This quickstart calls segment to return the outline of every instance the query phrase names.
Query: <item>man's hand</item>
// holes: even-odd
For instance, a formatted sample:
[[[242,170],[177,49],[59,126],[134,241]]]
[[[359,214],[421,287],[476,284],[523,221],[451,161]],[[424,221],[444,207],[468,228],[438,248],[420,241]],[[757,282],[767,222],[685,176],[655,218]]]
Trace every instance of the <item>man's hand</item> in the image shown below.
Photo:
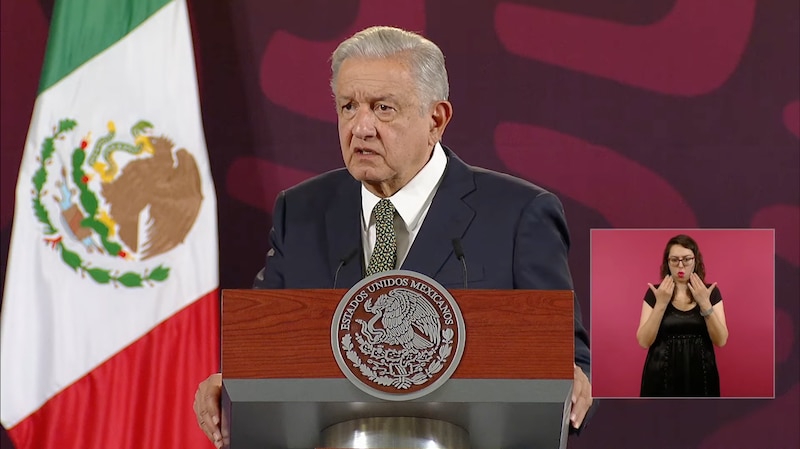
[[[580,427],[593,401],[591,390],[591,385],[588,378],[580,367],[574,364],[574,380],[572,392],[572,404],[570,418],[571,425],[577,429]]]
[[[220,404],[222,381],[221,373],[211,374],[207,379],[200,383],[196,392],[193,408],[200,427],[206,435],[214,444],[217,448],[221,448],[223,443],[222,435],[220,427]]]

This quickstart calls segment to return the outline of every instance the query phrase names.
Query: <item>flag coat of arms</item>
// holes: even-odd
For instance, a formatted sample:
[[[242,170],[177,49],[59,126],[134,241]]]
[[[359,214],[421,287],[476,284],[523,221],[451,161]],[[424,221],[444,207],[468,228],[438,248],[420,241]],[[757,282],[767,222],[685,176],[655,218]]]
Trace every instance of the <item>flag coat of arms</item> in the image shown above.
[[[0,419],[18,449],[79,447],[84,448],[161,448],[206,447],[211,445],[196,425],[191,405],[196,384],[218,369],[218,270],[216,201],[202,127],[191,35],[185,0],[56,1],[39,90],[20,167],[0,326]]]

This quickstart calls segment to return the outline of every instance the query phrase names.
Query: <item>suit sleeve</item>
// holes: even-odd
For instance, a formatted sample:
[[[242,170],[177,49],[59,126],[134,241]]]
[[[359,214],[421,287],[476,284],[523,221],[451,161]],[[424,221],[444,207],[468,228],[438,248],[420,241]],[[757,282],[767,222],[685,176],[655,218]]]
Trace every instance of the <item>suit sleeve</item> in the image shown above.
[[[284,258],[283,247],[285,224],[285,192],[281,192],[276,199],[273,215],[273,225],[270,231],[269,238],[271,248],[267,253],[264,267],[256,276],[253,287],[259,289],[283,289],[285,284],[283,272],[284,265]]]
[[[574,289],[568,263],[569,234],[561,203],[555,195],[545,192],[533,199],[521,212],[514,244],[514,289],[568,290]],[[588,334],[582,323],[580,306],[575,297],[574,308],[575,362],[583,370],[586,375],[590,377],[590,358]]]

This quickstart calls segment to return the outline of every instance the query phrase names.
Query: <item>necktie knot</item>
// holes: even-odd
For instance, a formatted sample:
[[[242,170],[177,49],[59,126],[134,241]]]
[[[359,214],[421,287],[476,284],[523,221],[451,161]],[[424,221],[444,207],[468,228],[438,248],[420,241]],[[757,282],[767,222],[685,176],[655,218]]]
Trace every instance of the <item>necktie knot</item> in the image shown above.
[[[379,223],[389,221],[393,222],[394,214],[396,210],[392,203],[389,199],[381,199],[376,205],[373,210],[373,213],[376,219],[376,223]]]
[[[390,200],[386,199],[381,199],[373,209],[376,226],[376,242],[366,272],[367,276],[384,271],[394,270],[397,258],[397,248],[396,235],[394,227],[394,215],[396,210]]]

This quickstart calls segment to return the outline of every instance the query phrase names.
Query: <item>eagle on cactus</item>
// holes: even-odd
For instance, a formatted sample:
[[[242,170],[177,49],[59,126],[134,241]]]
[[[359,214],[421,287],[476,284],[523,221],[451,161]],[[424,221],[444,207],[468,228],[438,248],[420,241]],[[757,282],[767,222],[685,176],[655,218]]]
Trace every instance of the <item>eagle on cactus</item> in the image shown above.
[[[152,125],[145,121],[140,121],[130,130],[135,139],[133,145],[121,142],[113,142],[113,127],[109,125],[109,134],[98,140],[96,147],[97,156],[93,153],[88,162],[102,176],[101,193],[108,204],[108,215],[118,227],[119,239],[144,260],[169,251],[183,241],[197,218],[203,198],[201,190],[201,177],[194,157],[185,148],[175,149],[174,143],[166,136],[153,136],[149,134]],[[136,155],[147,154],[128,163],[120,169],[112,157],[117,150]]]

